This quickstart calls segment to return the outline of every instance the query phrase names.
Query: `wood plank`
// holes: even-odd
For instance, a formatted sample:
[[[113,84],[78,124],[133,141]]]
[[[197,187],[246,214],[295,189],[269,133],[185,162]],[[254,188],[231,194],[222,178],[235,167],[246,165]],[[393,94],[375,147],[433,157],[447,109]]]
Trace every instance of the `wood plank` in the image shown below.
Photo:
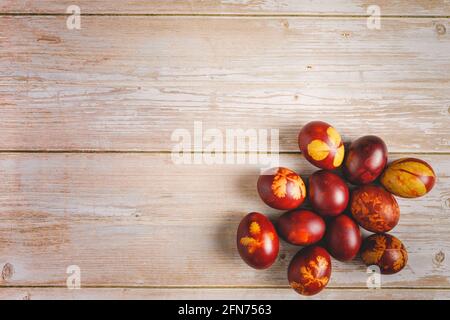
[[[151,1],[145,0],[126,1],[120,0],[110,1],[96,0],[79,0],[75,2],[82,8],[82,12],[91,14],[96,13],[104,14],[111,13],[118,14],[122,13],[131,14],[274,14],[279,15],[283,14],[334,15],[366,15],[368,7],[372,5],[380,6],[382,15],[418,15],[422,16],[445,15],[450,15],[450,2],[446,0],[385,1],[379,0],[354,0],[350,1],[338,0],[265,0],[258,1],[240,0],[192,0],[188,1],[178,0]],[[75,3],[69,0],[61,0],[57,1],[47,0],[32,1],[22,0],[3,0],[0,5],[0,12],[41,13],[65,13],[67,8]]]
[[[65,286],[68,265],[78,265],[81,269],[81,286],[206,286],[287,287],[286,268],[291,258],[299,248],[283,243],[279,259],[270,270],[254,271],[241,261],[235,247],[235,231],[240,220],[247,212],[258,211],[266,213],[273,218],[279,215],[278,211],[269,209],[259,200],[255,186],[259,170],[257,165],[173,165],[169,154],[54,154],[2,153],[0,157],[0,216],[0,266],[3,270],[1,286]],[[382,288],[450,288],[447,257],[450,251],[449,227],[450,191],[450,158],[446,155],[423,155],[423,159],[430,162],[436,170],[439,182],[427,197],[411,200],[399,199],[402,214],[400,223],[392,232],[405,243],[409,252],[409,264],[400,274],[382,277]],[[333,272],[330,287],[366,288],[366,268],[357,260],[351,263],[333,262]],[[315,169],[297,154],[282,155],[281,163],[306,175]]]
[[[193,121],[203,121],[204,129],[215,128],[224,133],[226,129],[279,129],[281,151],[298,151],[296,140],[299,129],[307,120],[320,119],[333,123],[347,140],[366,134],[379,134],[387,141],[391,152],[449,152],[450,72],[450,37],[442,31],[444,26],[449,30],[449,21],[444,19],[385,19],[381,30],[369,30],[364,19],[338,19],[177,17],[83,17],[82,31],[67,31],[64,17],[4,17],[0,19],[0,38],[4,45],[0,46],[0,116],[2,120],[0,150],[107,150],[170,151],[173,146],[171,135],[175,129],[183,128],[193,131]]]
[[[69,290],[65,288],[0,288],[0,300],[50,300],[54,299],[69,300],[91,300],[95,299],[110,300],[197,300],[211,299],[228,300],[255,300],[253,299],[266,300],[270,299],[277,300],[300,300],[305,299],[336,300],[365,300],[369,299],[374,300],[396,300],[401,299],[418,300],[433,299],[446,300],[450,299],[450,290],[442,289],[382,289],[378,290],[360,289],[328,289],[315,296],[309,297],[304,297],[297,294],[292,290],[288,288],[266,289],[239,289],[205,288],[196,289],[186,288],[90,288],[84,288],[77,290]]]

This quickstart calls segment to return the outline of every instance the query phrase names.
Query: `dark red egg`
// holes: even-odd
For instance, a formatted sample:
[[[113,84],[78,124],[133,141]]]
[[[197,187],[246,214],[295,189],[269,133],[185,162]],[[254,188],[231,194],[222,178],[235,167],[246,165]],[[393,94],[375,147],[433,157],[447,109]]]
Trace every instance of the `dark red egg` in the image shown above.
[[[345,148],[341,136],[336,130],[336,129],[327,123],[320,121],[314,121],[306,124],[301,130],[298,137],[299,148],[304,156],[309,162],[318,167],[323,169],[332,170],[340,166],[344,160]]]
[[[387,147],[383,140],[376,136],[365,136],[356,140],[350,145],[344,165],[344,172],[348,180],[353,184],[360,185],[371,183],[382,173],[387,163],[388,153]]]
[[[323,216],[335,216],[341,214],[347,207],[349,199],[349,190],[347,185],[344,180],[337,175],[330,172],[321,170],[312,174],[309,179],[309,199],[314,210],[316,212]]]
[[[349,261],[355,258],[359,251],[361,245],[362,239],[361,233],[358,225],[349,217],[345,215],[341,215],[336,217],[328,224],[327,229],[326,242],[329,253],[338,260],[343,261]]]
[[[325,232],[326,225],[323,219],[318,215],[311,211],[305,210],[296,210],[294,211],[287,212],[280,216],[277,225],[280,236],[290,244],[303,246],[310,245],[321,240]]]
[[[245,216],[240,223],[237,232],[237,248],[242,259],[250,266],[256,269],[265,269],[271,266],[277,258],[279,250],[279,239],[275,229],[272,223],[264,214],[253,212]]]
[[[270,169],[262,174],[259,178],[257,184],[257,190],[262,200],[270,207],[281,210],[289,210],[297,208],[302,204],[306,196],[306,187],[301,177],[293,171],[287,168],[279,167]]]
[[[302,249],[294,256],[288,268],[288,280],[291,287],[299,294],[308,296],[315,295],[325,288],[329,281],[331,274],[332,267],[331,266],[331,259],[329,253],[323,248],[319,246],[311,246]]]
[[[395,237],[388,234],[374,234],[364,240],[361,251],[361,256],[364,263],[368,266],[375,265],[379,267],[382,274],[393,274],[398,272],[406,266],[408,258],[407,250],[406,249],[401,241]]]
[[[388,192],[381,187],[373,185],[365,185],[355,189],[352,193],[350,209],[353,216],[360,226],[369,231],[376,233],[381,233],[389,231],[397,225],[400,217],[400,211],[399,206],[395,198]]]

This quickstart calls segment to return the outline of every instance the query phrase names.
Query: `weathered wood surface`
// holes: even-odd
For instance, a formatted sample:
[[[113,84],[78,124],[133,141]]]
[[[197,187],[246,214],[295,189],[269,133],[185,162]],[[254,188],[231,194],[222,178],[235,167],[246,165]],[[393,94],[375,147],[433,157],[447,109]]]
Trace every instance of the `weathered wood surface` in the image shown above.
[[[301,125],[316,118],[333,123],[348,141],[364,134],[378,134],[386,140],[391,153],[411,153],[432,163],[439,176],[438,186],[426,197],[414,200],[399,200],[403,217],[393,233],[403,240],[410,253],[409,266],[400,274],[382,278],[382,290],[367,290],[365,268],[359,260],[349,264],[335,262],[330,286],[315,299],[450,299],[450,273],[447,258],[450,253],[450,178],[450,58],[449,16],[450,0],[385,1],[221,0],[120,1],[82,0],[78,2],[84,15],[80,32],[67,30],[64,14],[73,1],[50,1],[0,0],[0,180],[0,299],[27,299],[146,298],[301,299],[286,284],[286,267],[297,248],[284,244],[280,257],[271,270],[255,272],[242,262],[235,251],[235,230],[241,217],[252,209],[264,212],[274,218],[280,214],[261,203],[254,188],[259,170],[255,165],[173,165],[169,152],[174,144],[170,136],[175,129],[193,130],[193,121],[202,121],[204,129],[279,129],[281,151],[297,152],[296,137]],[[306,175],[315,170],[297,154],[283,154],[280,162]],[[67,265],[80,265],[83,290],[66,290]],[[365,17],[369,4],[381,6],[381,30],[368,30]],[[41,151],[65,151],[69,153],[47,153]]]
[[[235,247],[235,231],[240,220],[246,213],[254,210],[264,212],[275,218],[280,213],[265,206],[258,197],[255,186],[259,170],[254,165],[173,165],[169,154],[4,154],[0,154],[0,172],[2,179],[0,186],[0,264],[4,275],[1,284],[5,286],[65,286],[68,265],[78,265],[81,269],[82,286],[165,286],[286,287],[286,266],[298,248],[283,244],[279,259],[271,269],[264,271],[252,270],[240,260]],[[450,191],[449,187],[450,159],[443,156],[430,155],[421,157],[434,165],[440,181],[430,194],[423,198],[412,200],[399,200],[402,214],[400,223],[393,232],[405,243],[409,252],[409,263],[406,269],[397,275],[382,277],[383,288],[450,288],[449,270],[446,258],[450,249],[449,228]],[[366,269],[359,260],[349,263],[333,262],[333,273],[329,288],[349,287],[366,288]],[[282,155],[281,163],[304,174],[309,174],[315,169],[297,154]]]
[[[19,0],[1,0],[0,5],[0,12],[17,13],[65,13],[69,6],[75,4],[79,5],[84,13],[105,14],[111,13],[120,14],[242,14],[272,14],[331,15],[366,15],[368,7],[372,5],[380,6],[382,15],[402,15],[438,16],[450,15],[450,2],[446,0],[416,0],[412,1],[404,0],[389,1],[383,0],[311,0],[261,0],[257,1],[249,0],[161,0],[137,0],[129,1],[115,0],[111,1],[97,0],[80,0],[76,1],[68,0],[41,0],[37,1]]]
[[[0,299],[29,300],[44,300],[61,299],[65,300],[78,299],[134,300],[139,299],[197,300],[212,299],[237,300],[267,300],[271,299],[280,300],[323,299],[355,300],[382,299],[382,300],[403,299],[407,297],[412,300],[439,299],[450,299],[450,290],[444,289],[383,289],[379,290],[359,289],[332,289],[328,288],[316,296],[308,297],[303,297],[297,294],[291,288],[253,289],[235,288],[231,289],[223,288],[87,288],[83,288],[79,290],[69,290],[65,288],[2,288],[0,291]]]
[[[169,137],[176,128],[192,129],[193,121],[202,120],[204,128],[279,129],[281,151],[297,151],[297,134],[300,127],[308,121],[319,118],[334,124],[347,140],[366,134],[378,134],[386,140],[391,152],[449,152],[450,72],[450,37],[446,30],[450,28],[449,19],[383,19],[381,30],[368,30],[365,19],[270,17],[140,17],[92,16],[82,17],[82,30],[67,31],[64,17],[0,16],[0,119],[1,150],[100,150],[169,151],[173,144]],[[39,5],[44,2],[34,1],[27,4]]]

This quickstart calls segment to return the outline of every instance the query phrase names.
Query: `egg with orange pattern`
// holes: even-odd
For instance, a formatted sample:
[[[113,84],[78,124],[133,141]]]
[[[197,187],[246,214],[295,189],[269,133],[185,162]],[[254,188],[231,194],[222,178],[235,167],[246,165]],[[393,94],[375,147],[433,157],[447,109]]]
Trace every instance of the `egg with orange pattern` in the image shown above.
[[[302,295],[309,296],[314,295],[322,291],[329,282],[332,268],[330,255],[325,249],[319,246],[310,246],[302,249],[294,256],[288,268],[288,280],[291,287],[298,293]]]
[[[326,225],[324,221],[320,216],[309,210],[300,209],[286,212],[280,216],[277,222],[277,229],[281,237],[287,242],[294,245],[305,246],[315,243],[321,240],[325,233]]]
[[[397,238],[388,234],[374,234],[365,239],[363,242],[361,250],[361,256],[364,263],[368,266],[375,265],[379,267],[382,274],[394,274],[402,270],[406,266],[408,259],[407,250],[401,241]]]
[[[413,198],[420,197],[428,193],[433,187],[436,180],[436,176],[432,167],[426,162],[422,160],[414,158],[403,158],[398,160],[397,160],[390,164],[383,173],[380,180],[383,186],[390,192],[398,196],[406,198]]]
[[[296,173],[288,168],[276,167],[277,168],[272,168],[263,173],[259,178],[257,182],[257,190],[262,200],[270,207],[280,210],[289,210],[297,208],[304,202],[306,195],[306,187],[301,177]]]
[[[338,168],[342,164],[345,153],[345,148],[341,137],[337,130],[326,122],[318,121],[314,121],[306,124],[301,130],[298,137],[298,141],[299,147],[302,153],[307,160],[314,165],[322,169],[331,170]]]
[[[237,234],[237,245],[238,251],[242,259],[250,266],[256,269],[265,269],[271,266],[275,261],[278,255],[279,249],[279,239],[274,226],[270,220],[265,215],[256,212],[252,212],[245,216],[241,221],[238,227]]]
[[[390,193],[380,186],[370,185],[365,185],[355,189],[352,193],[350,207],[351,213],[358,224],[367,230],[376,233],[381,233],[389,231],[397,225],[400,217],[400,211],[399,206],[395,198]]]

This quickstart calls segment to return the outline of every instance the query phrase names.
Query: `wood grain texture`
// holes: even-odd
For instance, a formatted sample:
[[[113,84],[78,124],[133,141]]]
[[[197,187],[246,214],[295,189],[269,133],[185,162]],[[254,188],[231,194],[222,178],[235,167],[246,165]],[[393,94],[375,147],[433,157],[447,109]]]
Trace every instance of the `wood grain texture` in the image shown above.
[[[413,300],[422,300],[429,299],[450,300],[450,290],[444,289],[406,289],[402,290],[396,289],[383,289],[379,290],[359,289],[328,289],[315,296],[309,297],[304,297],[297,294],[291,289],[287,288],[266,289],[268,288],[252,289],[233,288],[235,289],[211,288],[112,288],[84,288],[77,290],[69,290],[65,288],[0,288],[0,299],[27,300],[72,300],[76,299],[89,300],[95,299],[112,300],[134,300],[138,299],[159,300],[203,300],[207,299],[240,300],[291,300],[314,299],[327,300],[331,299],[336,300],[365,300],[369,299],[374,300],[398,300],[407,298]]]
[[[379,134],[386,140],[391,152],[450,152],[450,119],[450,58],[450,37],[442,28],[450,28],[447,19],[385,19],[380,30],[369,30],[364,19],[348,19],[173,17],[83,17],[81,31],[68,31],[65,26],[65,17],[2,17],[0,21],[0,38],[3,44],[0,48],[0,116],[2,120],[0,150],[117,150],[168,151],[172,149],[171,133],[178,128],[192,129],[194,120],[203,121],[204,128],[227,129],[280,129],[281,151],[297,151],[297,133],[305,122],[318,118],[333,123],[346,139],[353,139],[364,134]]]
[[[212,0],[151,0],[135,0],[131,1],[113,0],[79,0],[75,2],[70,0],[60,0],[56,1],[48,0],[31,1],[25,0],[1,0],[0,5],[0,12],[33,13],[65,13],[67,8],[75,3],[81,7],[83,13],[105,14],[109,13],[120,14],[242,14],[272,14],[279,15],[283,14],[322,15],[326,14],[330,15],[367,15],[367,9],[371,4],[380,6],[382,15],[418,15],[422,16],[443,15],[450,15],[450,2],[446,0],[416,0],[412,1],[404,0],[391,1],[383,0],[324,0]]]
[[[249,211],[261,211],[275,218],[280,212],[267,208],[258,197],[255,186],[259,170],[256,165],[173,165],[169,154],[20,154],[0,154],[0,173],[2,180],[0,187],[0,266],[7,275],[0,280],[2,286],[39,286],[48,285],[65,286],[68,265],[78,265],[81,269],[82,286],[164,286],[287,287],[286,268],[291,258],[298,248],[283,243],[279,258],[271,269],[258,272],[245,265],[239,257],[235,245],[235,232],[240,219]],[[449,227],[450,194],[449,190],[450,158],[443,155],[429,155],[421,157],[432,164],[438,175],[438,184],[426,197],[413,200],[399,199],[402,214],[400,223],[392,233],[404,242],[409,252],[409,264],[400,274],[382,277],[382,288],[450,288],[449,269],[446,257],[450,251]],[[366,269],[360,260],[349,263],[334,262],[330,288],[348,287],[366,288]],[[281,163],[305,175],[310,173],[315,169],[297,154],[282,155]]]
[[[310,120],[321,119],[332,123],[348,141],[365,134],[376,134],[385,139],[394,158],[415,153],[432,164],[438,175],[438,184],[430,194],[420,199],[399,201],[402,214],[400,223],[392,233],[404,242],[410,254],[408,267],[398,275],[382,277],[382,290],[366,290],[366,269],[359,260],[346,264],[333,261],[333,273],[329,288],[313,299],[450,299],[450,272],[447,258],[450,253],[450,176],[450,73],[449,0],[386,1],[220,0],[119,1],[77,0],[83,14],[81,31],[66,29],[66,17],[51,14],[64,14],[72,1],[48,1],[4,0],[0,2],[0,177],[0,299],[301,299],[287,286],[286,267],[297,248],[283,243],[279,259],[269,271],[253,271],[240,260],[235,248],[235,232],[241,217],[250,211],[262,211],[275,219],[280,213],[267,207],[259,200],[255,187],[260,168],[256,165],[174,165],[168,152],[175,145],[170,136],[177,128],[193,132],[194,121],[202,121],[204,129],[279,129],[281,151],[298,152],[296,140],[300,127]],[[280,162],[305,176],[315,170],[297,154],[283,154]],[[80,265],[83,290],[66,290],[67,266]],[[369,30],[366,25],[367,6],[380,5],[382,30]],[[65,153],[27,152],[32,151],[69,151]]]

